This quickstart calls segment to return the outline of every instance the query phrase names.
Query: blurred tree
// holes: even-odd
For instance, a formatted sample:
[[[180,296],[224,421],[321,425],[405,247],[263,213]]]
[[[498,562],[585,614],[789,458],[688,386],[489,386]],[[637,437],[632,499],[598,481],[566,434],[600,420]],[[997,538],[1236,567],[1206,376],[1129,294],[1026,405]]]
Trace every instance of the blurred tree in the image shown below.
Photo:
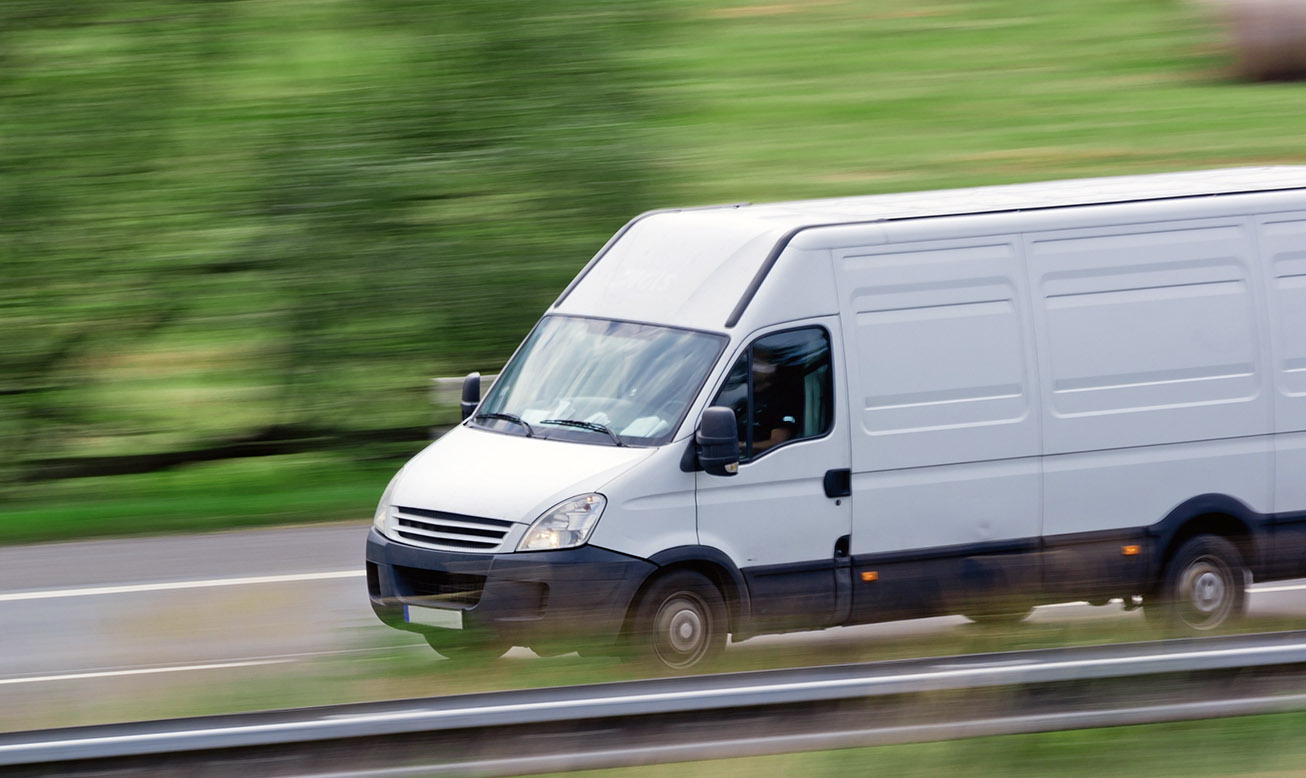
[[[522,0],[437,4],[409,0],[188,2],[181,0],[125,0],[108,4],[46,0],[9,0],[0,7],[0,217],[5,229],[0,257],[0,468],[70,450],[78,436],[139,434],[131,419],[98,412],[90,386],[104,360],[167,331],[194,331],[235,342],[258,342],[252,380],[277,387],[277,426],[359,430],[391,423],[397,395],[416,406],[399,417],[422,421],[424,378],[434,371],[496,368],[570,276],[621,222],[654,201],[656,153],[637,129],[652,111],[638,55],[662,29],[658,3],[615,4],[598,0]]]
[[[174,281],[178,259],[168,250],[166,238],[187,209],[184,189],[174,188],[165,199],[158,190],[167,186],[167,159],[176,152],[172,134],[179,92],[192,65],[190,58],[205,30],[202,17],[193,13],[185,25],[160,15],[157,3],[124,3],[111,14],[90,3],[60,3],[17,0],[0,6],[0,188],[0,331],[5,332],[0,357],[0,476],[13,475],[24,460],[59,450],[92,422],[79,390],[93,377],[92,359],[155,333],[175,318],[181,307]]]
[[[269,228],[251,242],[250,251],[281,268],[281,281],[293,292],[285,314],[284,362],[297,416],[309,406],[330,413],[367,406],[365,384],[352,400],[338,392],[336,369],[378,369],[395,359],[427,364],[435,351],[460,369],[497,367],[563,283],[609,233],[653,198],[652,153],[635,130],[647,116],[638,71],[628,57],[657,25],[651,4],[620,6],[589,0],[568,0],[546,4],[522,0],[435,5],[407,0],[373,0],[357,23],[380,32],[379,39],[402,42],[387,82],[369,94],[307,98],[264,153],[264,212]],[[300,121],[343,106],[349,110],[327,121]]]

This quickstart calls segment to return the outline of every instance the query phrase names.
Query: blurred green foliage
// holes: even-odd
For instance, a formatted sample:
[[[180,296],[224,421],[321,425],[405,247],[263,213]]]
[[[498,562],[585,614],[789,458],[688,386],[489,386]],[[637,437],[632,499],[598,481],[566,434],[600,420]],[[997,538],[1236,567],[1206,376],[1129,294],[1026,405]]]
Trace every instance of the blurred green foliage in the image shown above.
[[[420,441],[431,414],[423,386],[430,375],[499,365],[565,281],[622,222],[652,200],[653,167],[639,128],[650,112],[641,74],[627,53],[655,39],[663,22],[656,2],[616,5],[598,0],[430,3],[411,0],[194,2],[190,0],[124,0],[110,3],[16,0],[0,4],[0,176],[0,246],[0,412],[1,478],[13,479],[37,459],[72,453],[121,454],[197,445],[264,428],[307,427],[321,431],[405,427]],[[174,412],[134,405],[134,388],[172,405]]]

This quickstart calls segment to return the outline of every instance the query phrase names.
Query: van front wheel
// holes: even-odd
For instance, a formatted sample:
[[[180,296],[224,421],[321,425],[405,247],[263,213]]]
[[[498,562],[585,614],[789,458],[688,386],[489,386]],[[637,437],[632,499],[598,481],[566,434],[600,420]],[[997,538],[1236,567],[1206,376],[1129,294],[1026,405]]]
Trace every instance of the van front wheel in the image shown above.
[[[635,635],[636,647],[642,655],[660,669],[680,672],[709,661],[717,656],[724,648],[726,633],[726,613],[723,598],[713,583],[705,577],[692,571],[676,571],[656,580],[640,600],[635,621]]]
[[[1149,619],[1165,627],[1175,627],[1196,631],[1213,630],[1241,616],[1245,607],[1245,570],[1242,558],[1236,547],[1226,539],[1213,535],[1201,535],[1186,541],[1175,553],[1167,565],[1157,596],[1144,605]]]

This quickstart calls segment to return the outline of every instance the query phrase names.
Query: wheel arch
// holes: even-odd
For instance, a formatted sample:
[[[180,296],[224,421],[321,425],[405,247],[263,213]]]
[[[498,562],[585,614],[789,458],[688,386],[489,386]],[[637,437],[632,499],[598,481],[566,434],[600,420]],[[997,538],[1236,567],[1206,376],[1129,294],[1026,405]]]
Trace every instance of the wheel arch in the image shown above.
[[[648,559],[657,566],[640,585],[630,603],[623,631],[628,633],[632,626],[632,620],[645,593],[655,581],[671,572],[679,570],[689,570],[705,576],[716,586],[726,604],[728,633],[740,633],[749,619],[751,606],[747,585],[742,574],[729,557],[722,551],[713,547],[688,545],[664,549]]]
[[[1264,538],[1267,519],[1236,498],[1222,494],[1205,494],[1188,500],[1175,507],[1166,518],[1149,528],[1149,532],[1154,538],[1155,555],[1151,578],[1154,584],[1159,583],[1167,564],[1179,547],[1192,538],[1205,534],[1223,537],[1234,545],[1242,556],[1245,566],[1255,574],[1263,570],[1267,561],[1265,557],[1268,546]]]

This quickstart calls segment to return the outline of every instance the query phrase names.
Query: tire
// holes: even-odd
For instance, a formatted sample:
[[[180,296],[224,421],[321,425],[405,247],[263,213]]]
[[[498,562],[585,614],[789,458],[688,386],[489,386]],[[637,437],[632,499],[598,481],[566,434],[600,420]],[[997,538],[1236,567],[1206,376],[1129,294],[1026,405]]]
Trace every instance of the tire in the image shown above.
[[[633,646],[638,656],[660,671],[681,672],[710,663],[724,650],[727,627],[727,619],[724,601],[716,586],[703,575],[690,571],[674,571],[654,581],[640,599],[634,623]]]
[[[471,634],[452,635],[438,634],[425,634],[425,639],[434,650],[446,659],[452,662],[466,665],[486,663],[501,657],[511,646],[490,636],[478,636]]]
[[[1147,620],[1163,628],[1189,632],[1201,632],[1214,630],[1241,617],[1246,603],[1244,562],[1237,548],[1225,538],[1213,535],[1200,535],[1185,542],[1170,559],[1156,595],[1144,604]]]

